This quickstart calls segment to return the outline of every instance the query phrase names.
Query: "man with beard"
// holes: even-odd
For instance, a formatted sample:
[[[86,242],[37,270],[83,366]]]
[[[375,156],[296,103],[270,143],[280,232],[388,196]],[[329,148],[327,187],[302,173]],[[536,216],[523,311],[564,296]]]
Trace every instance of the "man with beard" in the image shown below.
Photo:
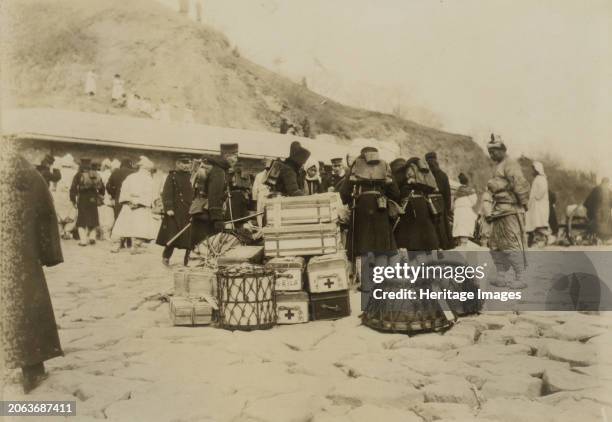
[[[431,194],[430,197],[439,214],[436,218],[436,225],[439,243],[439,247],[444,250],[451,249],[453,246],[452,233],[450,225],[452,200],[449,179],[446,173],[442,171],[439,165],[436,152],[428,152],[425,156],[428,165],[436,181],[439,194]]]
[[[175,248],[185,249],[184,264],[187,267],[191,246],[190,237],[190,233],[189,229],[186,231],[170,245],[166,246],[167,242],[175,236],[186,226],[190,223],[190,217],[189,212],[193,198],[193,189],[191,178],[192,161],[189,155],[184,154],[179,156],[175,164],[175,170],[170,171],[164,183],[161,196],[164,212],[160,229],[156,241],[157,244],[164,247],[162,255],[162,263],[167,266],[173,253]]]
[[[0,274],[0,343],[2,347],[1,359],[5,368],[21,368],[23,389],[26,394],[38,386],[46,377],[44,361],[63,355],[51,301],[42,266],[54,266],[63,262],[57,219],[47,181],[23,158],[9,147],[4,149],[0,159],[0,200],[3,204],[3,221],[0,228],[2,241],[2,270]]]
[[[507,287],[514,289],[522,289],[527,286],[522,279],[523,273],[526,266],[525,249],[527,243],[525,228],[525,215],[528,205],[530,186],[523,174],[519,163],[507,156],[506,147],[503,142],[492,134],[491,139],[487,146],[491,158],[496,164],[494,175],[487,183],[487,189],[491,193],[493,204],[492,210],[488,218],[491,226],[489,246],[497,271],[497,280],[490,284],[500,287],[506,286],[507,273],[511,266],[514,271],[514,278]]]

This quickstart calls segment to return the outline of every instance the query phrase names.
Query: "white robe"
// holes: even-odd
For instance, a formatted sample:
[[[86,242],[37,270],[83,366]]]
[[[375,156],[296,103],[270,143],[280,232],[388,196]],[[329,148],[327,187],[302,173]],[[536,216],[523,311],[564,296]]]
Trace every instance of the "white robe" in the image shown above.
[[[263,170],[255,176],[254,182],[252,188],[252,196],[257,202],[257,213],[264,211],[264,204],[266,199],[270,192],[270,188],[264,182],[267,170]],[[263,215],[261,215],[256,218],[260,227],[263,227]]]
[[[454,214],[452,234],[453,237],[472,237],[474,234],[475,225],[477,217],[477,214],[473,211],[473,207],[477,204],[478,200],[476,193],[470,195],[457,198],[454,201]]]
[[[116,221],[112,233],[112,237],[114,240],[125,237],[132,237],[151,240],[155,238],[157,234],[158,226],[153,217],[151,209],[155,193],[155,183],[149,171],[142,169],[128,176],[122,184],[119,201],[124,204]],[[131,209],[128,202],[142,206],[135,209]]]
[[[529,232],[533,231],[537,228],[548,228],[549,211],[548,186],[546,177],[542,175],[537,175],[533,180],[529,197],[528,208],[526,215],[526,231]]]

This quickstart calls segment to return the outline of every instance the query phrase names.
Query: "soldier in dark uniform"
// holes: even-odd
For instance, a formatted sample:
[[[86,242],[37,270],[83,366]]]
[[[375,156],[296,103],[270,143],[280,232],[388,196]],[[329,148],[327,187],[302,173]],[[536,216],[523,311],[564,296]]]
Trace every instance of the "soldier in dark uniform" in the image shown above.
[[[234,143],[228,144],[221,144],[220,149],[222,158],[229,164],[228,175],[227,173],[229,191],[228,200],[225,217],[227,221],[238,219],[245,217],[249,214],[249,201],[251,189],[251,182],[250,178],[243,170],[241,163],[238,162],[238,144]]]
[[[417,172],[430,171],[422,168],[421,162],[418,158],[414,157],[407,161],[401,158],[395,160],[390,164],[394,179],[399,187],[401,200],[400,205],[404,212],[398,219],[394,232],[395,238],[398,248],[404,248],[411,252],[426,252],[437,250],[439,245],[435,224],[429,208],[427,196],[436,190],[435,182],[430,175],[431,184],[424,183],[424,181],[411,176]],[[409,169],[411,177],[407,174]]]
[[[49,187],[52,183],[56,183],[61,180],[61,174],[59,170],[51,167],[53,166],[55,160],[54,157],[48,154],[41,161],[40,165],[36,167],[37,171],[42,175]]]
[[[298,141],[295,141],[291,144],[289,158],[283,161],[281,167],[279,177],[276,186],[275,191],[282,196],[304,196],[303,185],[304,187],[305,173],[303,167],[310,156],[310,152],[306,149],[302,147]]]
[[[342,181],[346,174],[346,170],[343,164],[343,158],[331,158],[332,168],[332,172],[329,180],[329,184],[328,191],[339,191],[339,183]]]
[[[189,254],[191,247],[191,234],[189,229],[186,231],[169,246],[165,244],[179,233],[190,221],[190,216],[189,212],[193,198],[193,188],[191,178],[192,161],[190,155],[180,155],[177,160],[175,166],[175,170],[170,171],[165,181],[161,196],[164,213],[161,226],[157,238],[156,243],[164,248],[162,255],[162,261],[164,265],[169,265],[169,261],[175,248],[185,249],[184,265],[188,265]]]
[[[439,202],[440,213],[436,222],[439,243],[439,247],[444,250],[452,249],[453,245],[451,222],[452,204],[450,184],[448,176],[440,167],[437,158],[436,152],[428,152],[425,156],[428,165],[436,181],[440,197],[434,194],[430,195],[430,197],[436,206]]]
[[[355,163],[347,177],[347,182],[342,184],[340,192],[343,203],[352,203],[352,212],[347,241],[347,248],[351,259],[355,262],[354,258],[367,256],[367,262],[374,262],[378,265],[387,265],[389,256],[397,249],[392,232],[392,226],[389,216],[387,199],[391,199],[397,202],[399,198],[399,191],[397,184],[393,181],[389,165],[379,158],[371,159],[372,155],[377,155],[378,149],[371,147],[364,147],[359,158],[360,163]],[[374,179],[370,179],[369,175],[361,174],[361,169],[367,166],[376,168]],[[362,289],[367,292],[370,288],[369,281],[364,278],[362,282]]]
[[[212,235],[223,231],[224,227],[224,206],[227,196],[227,172],[230,166],[223,157],[203,157],[202,163],[200,167],[196,172],[194,176],[194,197],[190,211],[192,217],[191,236],[191,247],[192,249],[203,240]]]

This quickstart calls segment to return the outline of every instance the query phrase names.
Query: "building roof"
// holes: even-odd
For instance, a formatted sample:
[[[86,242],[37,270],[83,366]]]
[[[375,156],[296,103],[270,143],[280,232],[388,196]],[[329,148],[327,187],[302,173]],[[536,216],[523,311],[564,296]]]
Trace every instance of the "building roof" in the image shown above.
[[[134,149],[191,153],[219,153],[219,143],[238,143],[241,156],[256,158],[271,157],[287,157],[291,142],[297,140],[312,153],[314,159],[326,161],[333,156],[345,156],[353,147],[328,140],[312,139],[270,132],[216,127],[198,124],[190,124],[174,122],[165,122],[148,118],[141,118],[54,109],[32,108],[6,110],[2,112],[2,134],[12,136],[16,139],[30,139],[83,144],[102,145]]]

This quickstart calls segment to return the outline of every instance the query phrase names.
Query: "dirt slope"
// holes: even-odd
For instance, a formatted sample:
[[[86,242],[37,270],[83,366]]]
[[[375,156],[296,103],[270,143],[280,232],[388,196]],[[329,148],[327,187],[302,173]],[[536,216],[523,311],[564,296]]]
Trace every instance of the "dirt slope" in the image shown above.
[[[399,141],[404,156],[421,155],[430,150],[437,150],[452,178],[462,171],[473,174],[475,180],[482,183],[490,167],[484,152],[469,137],[446,133],[389,115],[347,107],[310,91],[241,57],[223,35],[205,26],[198,25],[149,0],[10,0],[3,2],[6,55],[3,73],[8,86],[10,105],[29,107],[56,107],[106,113],[132,113],[124,109],[110,107],[110,93],[113,73],[121,73],[128,90],[149,98],[156,105],[162,100],[171,105],[172,118],[180,118],[186,105],[193,108],[196,122],[222,126],[276,131],[282,104],[286,104],[297,119],[308,115],[314,134],[329,133],[345,139],[370,138]],[[98,74],[98,95],[92,99],[83,94],[84,73],[93,68]]]

